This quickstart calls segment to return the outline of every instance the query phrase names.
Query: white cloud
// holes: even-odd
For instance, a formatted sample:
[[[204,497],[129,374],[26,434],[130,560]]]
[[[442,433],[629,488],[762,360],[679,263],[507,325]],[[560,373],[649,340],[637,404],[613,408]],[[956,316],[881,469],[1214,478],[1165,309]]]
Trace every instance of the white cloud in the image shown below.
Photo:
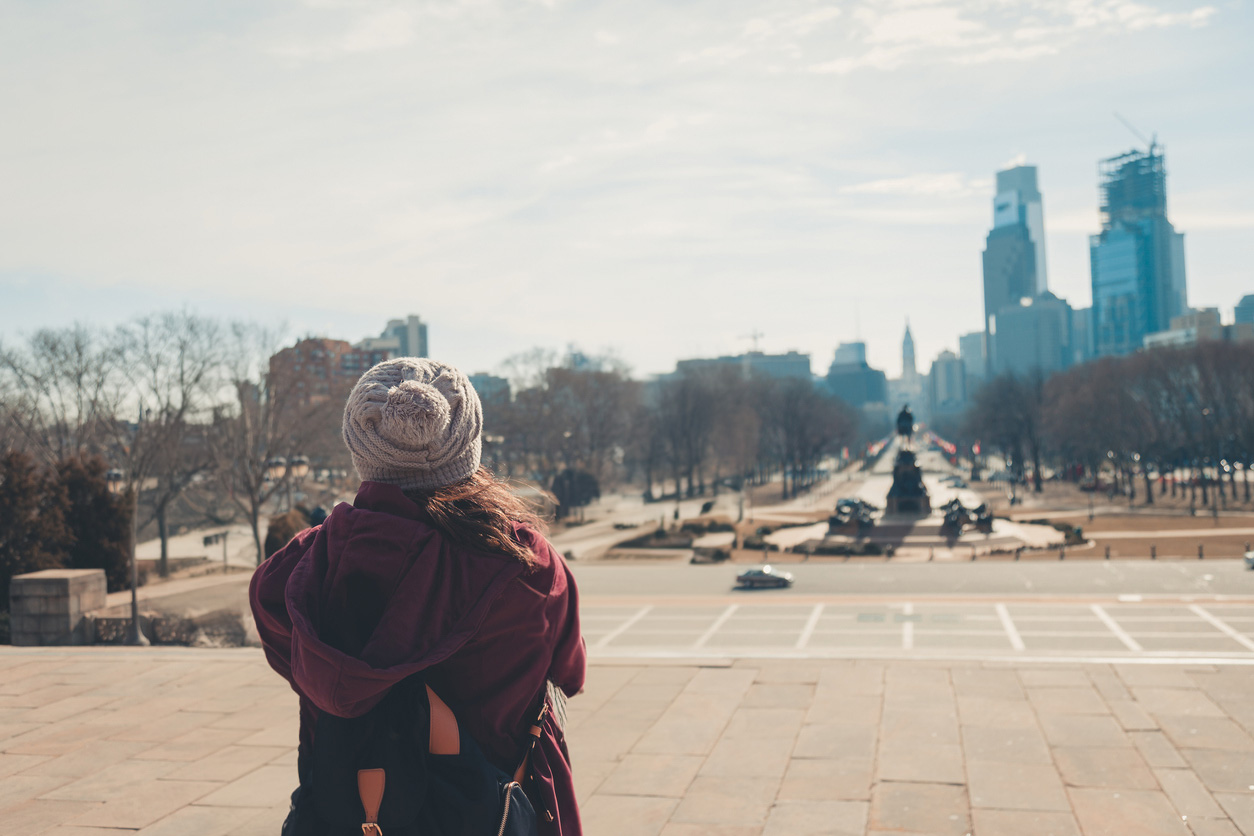
[[[213,299],[236,315],[263,318],[301,303],[319,306],[310,321],[350,340],[379,329],[388,316],[414,311],[432,322],[432,343],[452,361],[483,368],[538,341],[614,344],[643,372],[667,369],[678,354],[757,327],[825,357],[852,330],[834,322],[851,292],[864,294],[864,328],[878,357],[896,356],[903,313],[910,313],[921,357],[980,322],[979,254],[990,220],[993,169],[1020,148],[1041,166],[1053,279],[1058,287],[1087,286],[1087,234],[1098,230],[1095,160],[1131,143],[1109,111],[1129,107],[1168,140],[1172,218],[1189,237],[1190,291],[1205,298],[1238,297],[1254,258],[1254,175],[1230,162],[1244,152],[1254,98],[1237,68],[1246,60],[1236,14],[1210,0],[875,0],[692,0],[683,4],[638,0],[546,7],[529,0],[350,2],[228,4],[213,12],[212,29],[185,4],[161,4],[163,19],[137,0],[117,0],[84,28],[59,4],[17,4],[0,27],[0,91],[8,118],[0,139],[0,179],[24,199],[0,206],[0,284],[16,289],[10,277],[61,277],[66,299],[16,304],[0,290],[0,330],[104,316],[87,303],[116,297],[113,308],[152,309],[154,299]]]
[[[567,154],[560,157],[549,160],[545,162],[541,165],[539,170],[543,173],[549,173],[571,165],[577,162],[577,158],[569,154]]]
[[[299,34],[282,34],[265,51],[288,62],[323,61],[354,55],[398,50],[415,43],[419,25],[426,24],[435,25],[471,15],[493,14],[492,6],[477,0],[439,0],[430,3],[409,5],[375,2],[371,0],[306,0],[307,4],[319,11],[318,17],[310,20],[301,19],[306,31]]]
[[[1200,7],[1184,13],[1162,13],[1150,8],[1133,3],[1120,7],[1120,19],[1131,30],[1150,28],[1166,28],[1180,26],[1198,27],[1207,25],[1212,17],[1217,13],[1217,9],[1210,6]]]
[[[986,179],[974,179],[957,172],[935,174],[922,173],[893,178],[871,181],[841,188],[841,193],[859,195],[883,195],[937,197],[965,197],[980,194],[988,194],[992,183]]]
[[[959,47],[987,39],[991,35],[984,24],[963,16],[963,8],[956,6],[938,6],[883,13],[865,8],[855,16],[866,26],[865,42],[873,44],[908,44],[918,47]]]
[[[1039,44],[1027,47],[1012,45],[999,45],[964,53],[954,58],[954,63],[961,65],[971,65],[998,62],[1023,61],[1055,55],[1062,51],[1062,47],[1057,45]]]
[[[863,69],[890,71],[913,65],[957,64],[964,65],[1033,60],[1057,55],[1078,44],[1083,36],[1094,38],[1117,32],[1159,28],[1207,26],[1218,12],[1214,6],[1203,6],[1180,12],[1168,12],[1151,5],[1121,0],[1040,0],[1020,5],[974,0],[875,0],[857,7],[849,17],[844,39],[836,46],[840,54],[818,58],[813,50],[806,53],[805,70],[820,74],[844,74]],[[1008,27],[1007,16],[1018,16]]]
[[[370,52],[393,49],[412,43],[414,20],[412,13],[402,8],[394,8],[371,14],[355,22],[351,29],[345,33],[342,43],[342,49],[346,52]]]
[[[1229,212],[1221,212],[1187,209],[1183,208],[1173,213],[1172,220],[1178,230],[1186,232],[1196,230],[1254,230],[1254,211],[1244,211],[1239,209]]]
[[[828,61],[812,64],[807,68],[811,73],[843,75],[859,69],[892,70],[902,66],[910,57],[912,50],[906,47],[897,46],[895,47],[876,47],[865,52],[858,52]]]
[[[781,57],[797,60],[803,57],[803,44],[831,31],[829,24],[842,16],[843,12],[838,6],[824,4],[802,12],[792,10],[751,17],[742,24],[738,35],[724,42],[706,46],[698,50],[683,50],[679,57],[680,63],[705,62],[725,64],[751,56],[763,57],[772,62]],[[778,72],[783,69],[774,62],[766,67],[768,72]]]

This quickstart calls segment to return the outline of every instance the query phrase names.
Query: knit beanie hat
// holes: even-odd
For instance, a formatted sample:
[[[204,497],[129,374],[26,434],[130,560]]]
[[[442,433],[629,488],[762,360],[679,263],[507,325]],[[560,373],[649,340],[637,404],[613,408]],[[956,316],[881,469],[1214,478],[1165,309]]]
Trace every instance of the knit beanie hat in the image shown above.
[[[478,469],[481,457],[482,410],[480,400],[468,378],[452,366],[426,358],[402,357],[381,362],[362,375],[350,394],[343,415],[343,436],[361,480],[389,483],[405,489],[430,489],[449,485],[469,477]]]

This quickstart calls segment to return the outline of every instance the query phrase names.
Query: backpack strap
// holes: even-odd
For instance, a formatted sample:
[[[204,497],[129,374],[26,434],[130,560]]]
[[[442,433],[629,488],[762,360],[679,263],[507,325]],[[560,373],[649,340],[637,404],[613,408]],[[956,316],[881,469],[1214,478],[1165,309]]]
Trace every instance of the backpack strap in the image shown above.
[[[359,794],[366,817],[366,821],[361,824],[363,836],[382,836],[382,831],[378,823],[378,815],[385,788],[385,769],[362,769],[357,774]]]
[[[429,739],[429,752],[438,755],[456,755],[460,753],[460,739],[458,723],[451,710],[428,686],[426,690],[430,708]],[[385,769],[359,769],[357,775],[359,795],[366,818],[362,825],[362,836],[382,836],[382,831],[378,823],[378,814],[384,794],[386,779]]]
[[[514,781],[522,783],[529,766],[530,755],[537,744],[542,733],[543,720],[549,709],[548,699],[543,699],[540,710],[535,720],[528,730],[530,739],[525,749],[524,754],[513,776]]]

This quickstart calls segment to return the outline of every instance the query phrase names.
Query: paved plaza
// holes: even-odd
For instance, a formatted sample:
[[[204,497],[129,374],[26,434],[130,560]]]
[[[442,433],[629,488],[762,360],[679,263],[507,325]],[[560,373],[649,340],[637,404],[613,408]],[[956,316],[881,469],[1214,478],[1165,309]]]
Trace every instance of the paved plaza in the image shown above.
[[[802,612],[713,607],[709,613],[660,609],[634,619],[591,603],[586,612],[594,654],[585,693],[570,701],[569,736],[587,834],[737,836],[819,834],[901,834],[1215,836],[1254,832],[1254,668],[1236,656],[1186,663],[1152,654],[1151,638],[1207,626],[1241,646],[1212,620],[1184,606],[1144,611],[1145,629],[1114,605],[1103,611],[1142,647],[1142,656],[1122,663],[922,659],[919,652],[934,627],[1009,636],[996,603],[952,621],[941,608],[888,605],[801,607]],[[0,833],[67,836],[243,836],[277,834],[295,778],[296,701],[255,649],[0,648]],[[623,652],[660,623],[668,618],[705,648],[744,646],[734,630],[762,630],[813,654],[805,658],[630,658]],[[902,659],[820,658],[821,636],[856,623],[872,624],[897,643],[913,631],[916,650],[895,649]],[[1202,611],[1242,636],[1253,624],[1249,610],[1211,604]],[[1035,638],[1023,605],[1005,605],[1024,643]],[[1074,613],[1055,607],[1030,611],[1061,630]],[[1090,608],[1076,632],[1097,632],[1106,621]]]

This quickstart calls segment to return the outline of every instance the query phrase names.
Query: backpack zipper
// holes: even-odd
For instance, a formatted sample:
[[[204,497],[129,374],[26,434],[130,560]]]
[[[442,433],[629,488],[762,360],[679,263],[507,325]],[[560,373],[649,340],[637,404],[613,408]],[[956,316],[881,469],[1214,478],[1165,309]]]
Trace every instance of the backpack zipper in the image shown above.
[[[517,782],[512,781],[505,786],[505,798],[503,812],[500,825],[497,836],[504,836],[510,812],[510,804],[512,796],[512,789],[518,786],[521,790],[521,785]]]

